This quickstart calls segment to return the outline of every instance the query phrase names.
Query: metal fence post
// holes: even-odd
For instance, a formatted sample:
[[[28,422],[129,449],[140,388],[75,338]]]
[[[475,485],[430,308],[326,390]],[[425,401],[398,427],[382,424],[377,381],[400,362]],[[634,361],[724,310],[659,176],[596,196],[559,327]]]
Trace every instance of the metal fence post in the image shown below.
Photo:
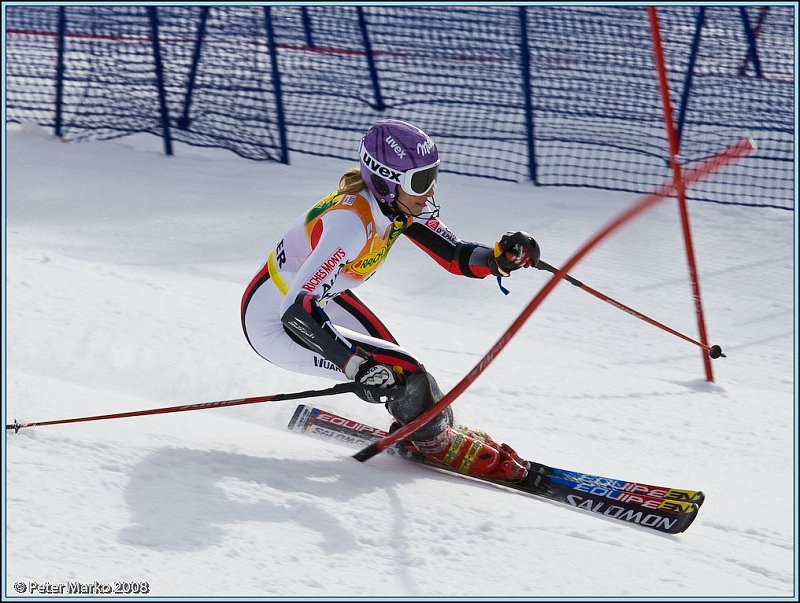
[[[276,44],[271,11],[270,6],[264,6],[264,12],[265,24],[268,40],[268,48],[270,57],[272,78],[275,94],[276,109],[280,143],[280,161],[285,164],[289,164],[288,146],[282,94],[281,83]]]
[[[164,80],[164,72],[161,54],[159,32],[159,25],[157,7],[153,6],[147,7],[151,28],[151,35],[159,102],[162,128],[162,136],[164,140],[165,155],[173,155],[169,117]]]
[[[313,34],[310,17],[307,7],[303,6],[300,8],[306,44],[310,49],[315,47],[313,38]]]
[[[55,91],[55,108],[54,131],[55,135],[59,137],[63,137],[63,95],[64,63],[66,25],[66,7],[62,6],[58,8],[57,52]]]
[[[370,75],[373,82],[373,86],[375,95],[375,102],[374,109],[381,111],[385,110],[386,106],[383,100],[380,87],[380,83],[374,59],[373,51],[368,32],[367,22],[362,7],[356,7],[360,29],[362,33],[363,42]]]
[[[770,8],[769,6],[762,6],[759,10],[759,14],[755,25],[751,30],[754,46],[759,35],[767,16],[768,16]],[[750,61],[750,51],[748,46],[748,51],[742,63],[738,72],[739,77],[743,77],[747,75],[747,68]],[[749,18],[747,20],[749,23]]]
[[[691,46],[689,61],[685,77],[677,119],[677,123],[676,127],[678,148],[680,149],[682,139],[682,135],[693,78],[693,75],[700,43],[702,30],[705,20],[705,13],[706,7],[700,6],[697,15],[695,22],[695,30]]]
[[[748,55],[752,60],[756,75],[759,79],[763,78],[760,59],[758,55],[756,37],[751,26],[746,7],[742,6],[739,9],[743,25],[749,48]]]
[[[195,43],[188,79],[185,97],[181,116],[177,120],[177,127],[183,130],[188,130],[191,124],[190,111],[198,66],[205,36],[206,23],[209,10],[208,6],[202,6],[200,14]]]
[[[527,14],[527,10],[525,6],[521,6],[518,10],[520,26],[520,46],[521,66],[525,116],[526,136],[528,155],[529,173],[530,177],[534,184],[538,185],[534,132],[533,107],[531,89],[531,74],[530,51],[528,41]]]

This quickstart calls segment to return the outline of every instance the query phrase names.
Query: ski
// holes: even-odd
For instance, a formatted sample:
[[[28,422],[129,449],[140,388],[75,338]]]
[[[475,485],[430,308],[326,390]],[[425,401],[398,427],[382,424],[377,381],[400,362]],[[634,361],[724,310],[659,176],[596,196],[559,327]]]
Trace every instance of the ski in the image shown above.
[[[522,482],[513,483],[476,476],[464,476],[573,506],[596,514],[671,534],[684,532],[693,521],[704,498],[702,492],[649,485],[560,469],[529,461],[529,473]],[[384,430],[362,423],[304,404],[299,404],[287,427],[291,430],[358,448],[362,448],[388,435]],[[400,454],[405,458],[433,468],[461,475],[455,468],[428,462],[416,455]],[[394,454],[401,450],[399,445],[385,451]]]
[[[542,465],[537,467],[539,471],[553,475],[565,480],[571,481],[592,487],[601,488],[608,488],[637,495],[695,503],[700,507],[705,499],[704,493],[700,491],[686,490],[622,480],[602,476],[587,474]]]
[[[582,485],[581,489],[588,487],[596,488],[598,493],[603,488],[655,499],[665,499],[695,503],[700,507],[705,499],[705,495],[700,491],[678,489],[665,486],[659,486],[566,470],[529,461],[531,468],[540,473]],[[293,418],[290,428],[300,431],[309,430],[325,432],[318,434],[325,438],[326,428],[335,430],[329,437],[347,443],[351,443],[355,446],[368,445],[385,436],[386,432],[380,429],[365,425],[310,406],[301,404],[296,411],[297,419]],[[305,418],[309,412],[315,415],[310,420],[298,418],[302,414]],[[323,413],[322,417],[318,418],[319,413]]]

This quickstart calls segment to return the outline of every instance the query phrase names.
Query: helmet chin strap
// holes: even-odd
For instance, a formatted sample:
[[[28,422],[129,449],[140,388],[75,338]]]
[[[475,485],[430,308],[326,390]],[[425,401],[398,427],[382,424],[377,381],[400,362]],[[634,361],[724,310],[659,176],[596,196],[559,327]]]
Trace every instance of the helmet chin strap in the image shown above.
[[[430,210],[422,212],[419,216],[425,216],[435,218],[439,216],[440,206],[437,204],[433,195],[427,197],[428,204],[434,208]]]

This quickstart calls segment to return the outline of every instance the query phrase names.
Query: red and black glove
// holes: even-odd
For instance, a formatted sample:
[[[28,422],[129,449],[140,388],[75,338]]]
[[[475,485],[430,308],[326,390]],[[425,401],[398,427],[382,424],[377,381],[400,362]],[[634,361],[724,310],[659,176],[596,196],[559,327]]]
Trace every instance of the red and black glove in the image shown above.
[[[495,245],[494,253],[489,259],[488,266],[494,276],[509,276],[510,272],[522,268],[536,267],[540,257],[540,249],[538,244],[532,236],[522,231],[506,233]]]

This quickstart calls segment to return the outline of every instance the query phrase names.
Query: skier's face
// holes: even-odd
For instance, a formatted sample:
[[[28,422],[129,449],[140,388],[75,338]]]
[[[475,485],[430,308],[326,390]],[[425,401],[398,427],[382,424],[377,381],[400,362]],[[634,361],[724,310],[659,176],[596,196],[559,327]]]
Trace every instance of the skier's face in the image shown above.
[[[428,197],[432,196],[433,191],[432,190],[424,195],[418,196],[412,196],[405,192],[402,188],[398,187],[397,198],[396,202],[399,208],[403,213],[409,216],[419,216],[424,212],[428,211],[427,206]]]

